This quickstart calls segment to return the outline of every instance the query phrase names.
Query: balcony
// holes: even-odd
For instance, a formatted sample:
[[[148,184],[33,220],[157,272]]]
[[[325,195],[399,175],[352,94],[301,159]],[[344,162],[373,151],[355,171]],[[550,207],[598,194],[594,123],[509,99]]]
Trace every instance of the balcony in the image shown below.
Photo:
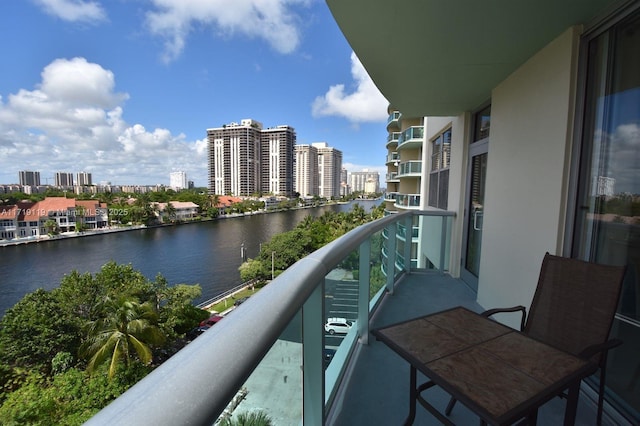
[[[387,122],[387,130],[397,128],[399,128],[399,125],[401,113],[398,111],[393,111],[389,116]]]
[[[420,209],[420,202],[421,198],[420,194],[398,194],[396,198],[395,206],[400,208],[407,209]]]
[[[393,153],[388,154],[386,160],[386,165],[389,165],[399,162],[400,157],[398,153],[397,152],[393,152]]]
[[[402,132],[400,137],[398,141],[398,150],[403,149],[414,149],[421,148],[423,143],[424,133],[424,126],[412,126]]]
[[[388,136],[386,146],[387,149],[391,149],[397,147],[398,143],[399,140],[401,136],[401,132],[390,132]]]
[[[383,344],[369,338],[369,329],[460,305],[479,311],[483,309],[475,301],[475,294],[462,282],[447,275],[446,252],[448,248],[453,213],[444,211],[414,211],[387,216],[374,222],[361,226],[299,261],[235,310],[228,318],[203,334],[87,422],[88,425],[126,424],[131,425],[164,424],[212,424],[227,411],[244,412],[261,408],[277,425],[347,425],[400,424],[408,410],[408,365]],[[382,233],[396,237],[399,227],[411,228],[416,215],[435,224],[428,229],[441,229],[429,236],[426,242],[440,248],[432,262],[438,270],[416,270],[409,266],[398,269],[397,255],[410,253],[410,243],[392,237],[386,240],[386,257],[382,256]],[[335,335],[325,333],[323,325],[330,309],[344,309],[348,306],[355,323],[347,334],[336,340]],[[564,401],[557,398],[539,409],[540,424],[559,424],[564,411]],[[584,395],[580,400],[577,425],[591,424],[594,418],[594,407]],[[457,424],[477,424],[479,419],[459,404],[450,419]],[[440,423],[420,408],[415,424],[434,425]],[[449,398],[443,392],[429,389],[430,399],[445,405]],[[382,268],[388,272],[381,281],[378,272]]]
[[[416,160],[414,161],[409,161],[401,163],[400,162],[398,172],[397,174],[399,178],[406,177],[420,177],[422,170],[422,161]]]
[[[399,182],[399,180],[398,173],[394,172],[390,173],[387,173],[385,178],[386,182]]]

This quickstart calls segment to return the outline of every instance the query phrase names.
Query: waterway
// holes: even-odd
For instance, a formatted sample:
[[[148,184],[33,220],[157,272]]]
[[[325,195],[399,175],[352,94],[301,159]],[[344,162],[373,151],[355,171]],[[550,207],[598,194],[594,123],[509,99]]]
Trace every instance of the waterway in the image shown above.
[[[349,211],[353,203],[274,213],[251,215],[166,227],[152,228],[24,245],[0,247],[0,317],[25,295],[40,288],[50,290],[57,287],[65,275],[73,271],[96,273],[108,261],[129,264],[152,280],[159,272],[172,284],[201,284],[202,296],[195,303],[207,300],[242,283],[237,269],[241,263],[241,245],[245,245],[247,257],[255,257],[259,252],[261,243],[269,241],[273,235],[291,230],[308,215],[316,217],[327,211]],[[380,202],[368,201],[356,201],[367,211]]]

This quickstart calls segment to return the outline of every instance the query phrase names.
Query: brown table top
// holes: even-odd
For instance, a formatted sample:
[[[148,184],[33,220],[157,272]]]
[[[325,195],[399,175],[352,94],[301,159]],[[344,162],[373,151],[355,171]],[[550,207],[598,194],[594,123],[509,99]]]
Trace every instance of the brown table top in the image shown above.
[[[517,419],[532,408],[537,407],[552,398],[569,385],[594,371],[594,366],[589,362],[535,340],[519,332],[464,308],[459,307],[372,331],[376,336],[434,382],[491,424],[508,423]]]

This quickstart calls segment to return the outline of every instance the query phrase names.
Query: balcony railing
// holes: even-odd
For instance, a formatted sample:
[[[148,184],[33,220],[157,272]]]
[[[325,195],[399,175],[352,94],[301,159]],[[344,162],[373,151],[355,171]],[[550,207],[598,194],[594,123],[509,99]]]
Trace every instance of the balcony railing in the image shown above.
[[[294,413],[293,419],[276,423],[323,425],[338,389],[349,374],[347,366],[356,344],[368,344],[370,314],[385,291],[392,291],[399,278],[411,270],[411,263],[398,262],[398,257],[410,258],[411,242],[392,238],[385,240],[386,256],[382,256],[382,232],[395,237],[400,225],[411,228],[416,214],[436,225],[430,243],[440,251],[432,263],[443,272],[448,269],[446,252],[450,242],[450,223],[455,213],[444,211],[413,211],[388,216],[357,228],[297,262],[231,313],[229,317],[201,335],[88,421],[88,425],[212,424],[222,415],[230,402],[259,397],[259,390],[252,389],[250,383],[255,374],[271,375],[284,364],[291,363],[290,376],[277,376],[264,391],[268,402],[260,406],[269,415],[281,397],[273,398],[277,381],[299,400],[285,406],[286,413]],[[354,325],[336,347],[330,350],[327,341],[334,335],[325,335],[324,325],[327,313],[323,308],[328,300],[339,298],[337,285],[352,286],[353,304],[356,308]],[[347,271],[351,279],[339,279]],[[333,355],[327,365],[327,350]],[[388,272],[385,276],[376,272],[383,269]],[[342,307],[347,296],[341,296]],[[264,370],[261,363],[269,363]]]
[[[394,146],[398,144],[398,141],[401,135],[401,132],[392,132],[388,135],[386,147],[387,149]]]
[[[411,176],[420,176],[422,171],[422,161],[416,160],[410,161],[400,163],[397,175],[400,177]]]
[[[387,155],[386,164],[395,163],[393,162],[398,162],[400,158],[399,154],[396,152],[392,153]]]
[[[398,194],[396,198],[395,206],[402,208],[412,208],[416,209],[420,207],[420,202],[421,198],[420,194]]]
[[[424,135],[424,126],[412,126],[403,131],[398,141],[398,149],[408,147],[418,147],[422,146]]]

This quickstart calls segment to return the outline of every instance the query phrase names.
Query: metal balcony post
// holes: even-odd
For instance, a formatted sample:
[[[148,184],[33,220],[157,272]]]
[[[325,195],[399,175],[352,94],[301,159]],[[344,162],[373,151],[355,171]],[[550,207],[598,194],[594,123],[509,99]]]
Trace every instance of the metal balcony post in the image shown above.
[[[407,215],[405,219],[405,233],[404,256],[404,269],[407,274],[411,272],[411,248],[413,236],[412,230],[413,228],[413,215]]]
[[[389,293],[393,294],[394,289],[395,275],[396,253],[397,247],[397,221],[389,223],[386,228],[388,236],[387,240],[387,250],[386,269],[387,273],[386,280],[386,288]]]
[[[358,336],[362,344],[368,344],[369,328],[369,295],[370,291],[371,243],[370,236],[360,244],[359,251],[359,275],[358,308],[358,318],[357,322],[358,332]]]

